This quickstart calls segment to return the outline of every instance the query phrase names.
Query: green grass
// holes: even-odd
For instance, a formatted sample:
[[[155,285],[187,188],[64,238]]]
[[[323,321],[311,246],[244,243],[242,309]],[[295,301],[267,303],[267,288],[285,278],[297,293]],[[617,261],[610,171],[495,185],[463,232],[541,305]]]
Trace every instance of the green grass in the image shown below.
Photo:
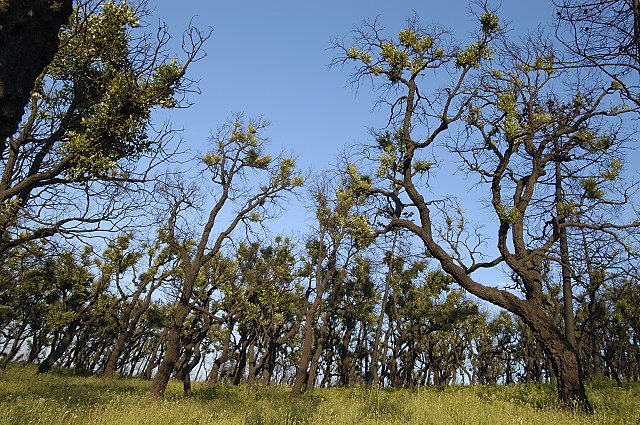
[[[595,410],[594,416],[587,416],[557,409],[555,389],[548,385],[526,385],[426,388],[395,391],[388,390],[368,391],[361,389],[321,389],[308,392],[295,399],[289,399],[288,387],[257,388],[249,393],[246,388],[223,385],[208,386],[194,382],[194,397],[183,398],[180,383],[171,382],[163,402],[147,398],[149,382],[137,379],[121,379],[106,381],[96,377],[73,377],[62,371],[54,371],[45,376],[36,376],[33,365],[10,364],[6,372],[0,374],[0,424],[159,424],[163,425],[182,424],[411,424],[640,424],[640,384],[630,384],[621,389],[608,381],[595,381],[588,384],[588,394]]]

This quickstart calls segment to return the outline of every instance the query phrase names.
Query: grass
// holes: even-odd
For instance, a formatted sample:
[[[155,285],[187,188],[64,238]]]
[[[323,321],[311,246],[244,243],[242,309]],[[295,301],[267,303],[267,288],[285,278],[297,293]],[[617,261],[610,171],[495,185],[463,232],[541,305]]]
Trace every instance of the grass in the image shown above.
[[[320,389],[308,392],[295,399],[290,399],[287,387],[256,388],[252,393],[242,386],[194,384],[194,397],[183,398],[180,383],[171,382],[163,402],[147,398],[149,382],[137,379],[120,379],[107,381],[97,377],[74,377],[63,371],[54,371],[45,376],[35,376],[35,367],[24,364],[10,364],[6,372],[0,374],[0,424],[162,424],[350,424],[554,424],[640,424],[640,384],[630,384],[621,389],[608,381],[593,381],[588,384],[588,394],[595,410],[592,417],[557,409],[555,389],[548,385],[524,385],[426,388],[394,391],[390,390],[368,391],[364,389]]]

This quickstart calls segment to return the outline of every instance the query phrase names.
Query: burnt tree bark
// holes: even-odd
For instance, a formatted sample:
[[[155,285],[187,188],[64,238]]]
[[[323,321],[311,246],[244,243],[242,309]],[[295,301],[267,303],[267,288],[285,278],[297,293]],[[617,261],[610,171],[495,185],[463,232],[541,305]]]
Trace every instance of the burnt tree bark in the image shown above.
[[[72,0],[5,0],[0,3],[0,152],[4,152],[6,140],[16,132],[35,82],[44,69],[51,61],[58,48],[59,39],[58,34],[61,27],[70,17],[72,10]]]

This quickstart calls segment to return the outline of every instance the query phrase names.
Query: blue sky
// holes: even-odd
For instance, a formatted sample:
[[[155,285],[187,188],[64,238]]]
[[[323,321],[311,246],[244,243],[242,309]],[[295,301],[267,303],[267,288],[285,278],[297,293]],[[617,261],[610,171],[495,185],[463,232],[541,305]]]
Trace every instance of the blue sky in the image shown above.
[[[330,49],[332,38],[350,40],[352,28],[368,18],[377,17],[394,36],[403,27],[408,17],[417,13],[423,23],[436,22],[452,30],[456,38],[463,42],[468,39],[475,26],[474,18],[469,13],[467,0],[427,1],[330,0],[326,1],[247,1],[161,0],[154,3],[154,16],[166,22],[172,35],[177,38],[192,18],[195,25],[202,28],[211,27],[214,31],[204,48],[208,56],[191,67],[188,76],[199,81],[202,94],[190,97],[194,104],[189,110],[172,112],[172,121],[178,127],[183,127],[186,145],[197,149],[203,147],[210,130],[222,123],[234,112],[244,111],[247,117],[262,116],[271,122],[268,132],[274,151],[294,152],[301,166],[321,170],[333,164],[340,150],[345,146],[370,141],[369,127],[378,127],[385,121],[387,111],[372,111],[374,97],[369,86],[362,87],[357,94],[347,83],[351,69],[327,68],[335,53]],[[519,32],[534,28],[542,21],[549,22],[552,17],[550,1],[512,1],[504,1],[499,13]]]
[[[452,30],[454,37],[462,43],[469,42],[476,23],[466,0],[432,1],[380,1],[376,0],[340,1],[206,1],[184,0],[180,2],[162,0],[154,4],[155,12],[148,22],[158,18],[166,23],[176,40],[192,18],[194,25],[203,28],[211,27],[214,31],[205,48],[208,56],[190,67],[189,76],[200,81],[201,94],[189,98],[195,104],[187,110],[171,111],[173,125],[182,128],[185,146],[197,151],[204,151],[208,134],[235,112],[245,111],[246,117],[262,116],[271,123],[267,133],[271,140],[271,152],[294,153],[302,168],[312,168],[317,172],[330,168],[343,148],[372,141],[368,128],[382,126],[386,121],[388,110],[373,110],[375,95],[367,84],[357,92],[347,83],[351,69],[327,67],[336,53],[330,49],[333,38],[343,39],[349,44],[352,29],[366,19],[378,17],[393,37],[403,28],[408,18],[416,12],[424,24],[437,23]],[[552,21],[553,13],[550,0],[536,1],[505,0],[499,12],[502,19],[511,22],[514,34],[523,34],[543,23]],[[313,220],[308,220],[309,213],[293,201],[288,214],[278,224],[285,234],[306,233]],[[447,188],[466,196],[469,184],[464,187]]]

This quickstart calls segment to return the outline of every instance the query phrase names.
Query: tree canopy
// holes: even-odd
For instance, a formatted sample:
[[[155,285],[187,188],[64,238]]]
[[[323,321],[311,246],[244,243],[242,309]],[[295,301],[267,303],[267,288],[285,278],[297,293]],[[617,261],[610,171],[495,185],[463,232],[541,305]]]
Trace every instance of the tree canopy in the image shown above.
[[[37,363],[40,374],[60,365],[85,374],[140,376],[150,380],[150,395],[162,398],[172,376],[183,383],[185,395],[192,395],[191,379],[238,384],[290,384],[292,397],[315,387],[365,385],[369,388],[459,384],[556,383],[560,406],[593,411],[584,384],[587,379],[605,376],[621,383],[639,378],[639,320],[637,180],[627,154],[637,136],[634,125],[640,106],[632,74],[637,70],[637,2],[558,2],[557,40],[543,30],[516,41],[505,27],[498,11],[481,2],[471,4],[478,24],[470,40],[462,44],[449,32],[414,15],[399,32],[386,31],[379,19],[364,21],[349,38],[335,40],[333,66],[351,70],[350,82],[364,90],[368,81],[388,117],[372,130],[368,145],[349,148],[330,170],[302,172],[294,155],[269,149],[269,122],[235,112],[211,132],[203,152],[180,149],[170,125],[156,126],[154,111],[189,106],[185,96],[197,87],[185,72],[201,57],[210,33],[187,27],[180,55],[169,54],[170,36],[162,25],[151,33],[143,24],[144,2],[76,1],[58,32],[58,45],[51,59],[40,64],[18,127],[1,137],[0,228],[0,369],[17,359]],[[292,218],[292,205],[306,204],[308,227],[293,235],[280,234],[272,228],[273,218]],[[457,198],[449,183],[463,174],[468,196]],[[622,30],[624,43],[616,50],[613,41]]]

